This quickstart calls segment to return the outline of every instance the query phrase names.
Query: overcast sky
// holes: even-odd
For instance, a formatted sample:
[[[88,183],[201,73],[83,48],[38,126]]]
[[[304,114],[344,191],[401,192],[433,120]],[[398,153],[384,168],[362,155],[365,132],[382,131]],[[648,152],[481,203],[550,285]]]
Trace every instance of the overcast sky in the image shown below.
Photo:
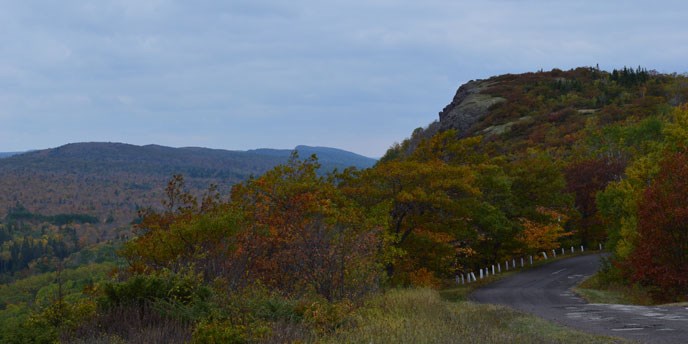
[[[688,72],[688,1],[517,0],[460,1],[350,0],[342,1],[288,0],[167,1],[163,0],[89,1],[0,1],[0,152],[53,147],[72,142],[100,141],[206,147],[241,150],[260,147],[291,148],[299,144],[336,147],[379,158],[390,145],[407,137],[415,127],[428,125],[451,99],[459,85],[469,80],[509,73],[600,65],[603,70],[638,65],[663,72]]]

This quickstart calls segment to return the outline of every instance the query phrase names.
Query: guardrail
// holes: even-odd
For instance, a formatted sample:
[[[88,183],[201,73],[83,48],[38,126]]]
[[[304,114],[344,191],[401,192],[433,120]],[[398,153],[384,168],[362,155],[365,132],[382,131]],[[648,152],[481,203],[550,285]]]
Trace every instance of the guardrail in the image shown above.
[[[477,270],[478,275],[476,276],[475,271],[472,271],[456,275],[455,278],[456,284],[464,284],[476,282],[480,279],[486,278],[491,275],[502,273],[502,262],[495,262],[497,263],[490,264],[486,267]],[[520,268],[524,268],[526,266],[525,261],[525,257],[519,257],[505,260],[504,263],[505,271],[513,270],[519,268],[518,262],[520,262]],[[562,256],[566,254],[567,250],[562,247],[560,248],[551,250],[552,258],[557,258],[557,251],[559,251]],[[534,261],[533,255],[529,255],[527,260],[530,266],[532,266]],[[540,252],[545,260],[551,259],[544,250],[543,252]],[[576,253],[576,248],[573,246],[570,247],[570,254]],[[585,253],[585,247],[581,244],[579,253]],[[599,244],[599,250],[602,251],[602,244]]]

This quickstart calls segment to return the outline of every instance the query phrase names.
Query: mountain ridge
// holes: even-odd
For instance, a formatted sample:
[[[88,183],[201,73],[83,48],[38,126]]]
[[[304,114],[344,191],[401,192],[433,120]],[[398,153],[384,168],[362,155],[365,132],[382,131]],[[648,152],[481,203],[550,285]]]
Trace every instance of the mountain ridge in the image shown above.
[[[298,151],[303,159],[315,153],[319,158],[324,170],[331,170],[332,164],[336,167],[343,167],[354,166],[358,168],[365,168],[373,166],[376,160],[351,152],[335,148],[323,147],[298,146],[294,149],[274,149],[266,148],[242,151],[199,147],[183,147],[177,148],[153,144],[139,146],[131,144],[116,142],[76,142],[53,148],[38,150],[9,155],[0,165],[0,170],[7,169],[19,162],[22,169],[28,166],[41,167],[62,160],[83,163],[89,162],[97,163],[119,171],[118,164],[123,164],[130,172],[139,170],[131,165],[133,162],[156,165],[168,173],[176,168],[182,173],[186,170],[201,165],[211,168],[223,169],[232,164],[246,165],[245,159],[253,160],[255,166],[248,164],[247,170],[240,172],[248,174],[254,173],[264,164],[271,164],[275,158],[288,159],[294,150]]]
[[[0,152],[0,159],[6,158],[12,156],[24,153],[25,152]]]
[[[59,214],[87,214],[101,219],[115,218],[107,224],[97,223],[93,227],[108,227],[107,232],[116,227],[126,226],[135,218],[139,209],[149,207],[159,207],[167,182],[176,173],[184,176],[187,190],[200,196],[210,185],[217,185],[222,196],[227,195],[232,185],[261,174],[280,164],[287,163],[293,150],[235,151],[197,147],[176,148],[152,144],[140,146],[124,143],[102,142],[76,142],[53,148],[26,152],[0,159],[0,187],[4,192],[0,194],[0,217],[5,216],[13,207],[22,206],[34,213],[49,216]],[[313,154],[320,156],[321,170],[323,174],[335,169],[342,169],[352,166],[362,169],[374,166],[376,160],[335,148],[298,146],[300,157],[305,158]]]

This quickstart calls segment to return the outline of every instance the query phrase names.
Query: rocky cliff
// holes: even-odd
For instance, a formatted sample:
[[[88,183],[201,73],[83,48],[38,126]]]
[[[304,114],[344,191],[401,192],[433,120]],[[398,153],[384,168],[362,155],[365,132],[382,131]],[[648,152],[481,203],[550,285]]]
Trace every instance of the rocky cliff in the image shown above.
[[[444,108],[439,114],[440,124],[440,130],[456,129],[462,136],[477,122],[487,114],[490,107],[502,102],[506,101],[506,99],[489,95],[481,92],[496,83],[492,80],[475,80],[467,83],[459,87],[451,103]]]

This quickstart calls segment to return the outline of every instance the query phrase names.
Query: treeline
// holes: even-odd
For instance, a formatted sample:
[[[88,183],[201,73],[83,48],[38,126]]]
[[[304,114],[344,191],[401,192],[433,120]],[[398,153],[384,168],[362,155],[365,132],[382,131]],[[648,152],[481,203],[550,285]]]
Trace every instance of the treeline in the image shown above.
[[[483,152],[481,137],[458,139],[455,131],[449,130],[423,142],[413,154],[402,159],[382,162],[373,168],[361,171],[349,170],[324,177],[317,175],[318,160],[311,158],[302,161],[295,158],[257,178],[235,186],[228,201],[219,201],[219,194],[210,194],[198,202],[191,194],[183,192],[183,178],[177,175],[168,186],[165,213],[149,211],[142,214],[143,221],[137,225],[137,237],[125,245],[123,255],[129,260],[131,273],[149,273],[165,269],[180,271],[192,266],[207,279],[222,275],[230,285],[240,288],[258,282],[286,295],[316,293],[330,300],[353,299],[386,285],[439,286],[443,279],[516,254],[550,249],[561,244],[600,243],[604,240],[594,233],[574,231],[565,221],[574,211],[574,199],[567,191],[566,176],[556,161],[543,151],[531,150],[513,160]]]
[[[56,236],[46,236],[38,238],[25,235],[23,236],[15,236],[10,239],[3,239],[0,251],[0,281],[5,282],[12,278],[11,274],[22,272],[39,273],[55,270],[53,259],[63,259],[72,253],[78,251],[79,247],[70,242],[66,242],[63,238]],[[5,228],[0,225],[0,236],[7,237],[7,232]]]
[[[50,228],[45,224],[34,227],[24,224],[8,223],[10,224],[0,224],[0,282],[5,283],[18,277],[55,270],[57,262],[80,250],[81,246],[75,229],[70,227],[56,228]]]
[[[92,304],[88,322],[61,323],[62,332],[94,339],[115,336],[131,341],[131,336],[112,323],[113,317],[145,319],[143,326],[173,326],[165,342],[221,338],[218,342],[264,340],[284,336],[283,324],[299,329],[291,340],[301,340],[330,332],[369,295],[391,286],[439,286],[453,275],[520,252],[534,252],[581,240],[564,222],[574,202],[565,190],[565,178],[557,164],[546,152],[531,150],[512,162],[502,156],[492,156],[483,150],[481,138],[458,139],[455,131],[447,131],[423,142],[410,157],[381,163],[365,171],[348,170],[326,176],[317,175],[318,163],[315,156],[301,161],[295,155],[288,163],[233,187],[229,200],[223,200],[213,188],[200,200],[185,190],[183,177],[175,176],[167,186],[163,211],[146,210],[141,213],[142,220],[136,227],[136,235],[121,251],[129,266],[119,272],[120,281],[103,285],[94,292],[94,298],[75,307],[59,306],[63,320],[82,316],[76,308]]]
[[[44,222],[59,226],[75,223],[85,224],[83,223],[98,224],[100,221],[97,217],[86,214],[67,214],[45,215],[29,212],[23,205],[19,204],[10,209],[5,217],[5,223],[28,222],[37,222],[39,223]]]
[[[19,277],[56,270],[56,262],[60,261],[83,248],[76,230],[71,224],[90,223],[99,223],[98,219],[92,216],[84,214],[61,214],[48,216],[31,212],[21,205],[17,205],[9,210],[7,216],[0,223],[0,281],[7,282]]]
[[[616,143],[604,149],[609,154],[619,152],[629,157],[622,178],[613,181],[595,195],[599,218],[606,231],[608,239],[607,247],[613,252],[612,264],[602,276],[608,283],[633,284],[644,287],[655,301],[683,301],[688,299],[688,204],[685,197],[688,193],[688,106],[683,105],[674,109],[671,115],[661,119],[648,119],[636,125],[621,128],[628,135],[644,137],[630,145],[617,137],[617,127],[602,134]]]
[[[650,76],[647,70],[639,66],[635,70],[632,68],[625,67],[621,70],[614,69],[611,74],[611,80],[618,82],[623,85],[628,86],[643,84],[649,80]]]

